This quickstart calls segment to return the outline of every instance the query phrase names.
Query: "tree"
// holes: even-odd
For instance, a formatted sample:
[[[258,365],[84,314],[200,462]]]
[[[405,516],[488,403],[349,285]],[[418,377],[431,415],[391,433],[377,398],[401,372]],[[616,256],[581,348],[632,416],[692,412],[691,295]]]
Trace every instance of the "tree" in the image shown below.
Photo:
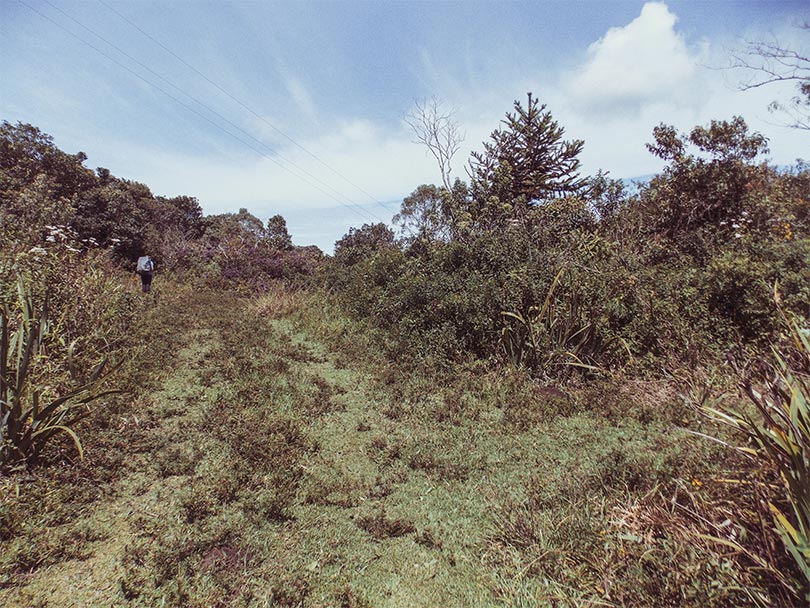
[[[443,185],[447,190],[451,189],[452,158],[458,151],[464,136],[459,130],[454,118],[455,110],[445,111],[442,107],[442,103],[435,97],[421,101],[417,100],[412,109],[405,119],[416,135],[416,143],[420,143],[426,146],[438,163]]]
[[[278,214],[268,219],[266,230],[266,238],[270,246],[275,249],[282,250],[291,250],[293,246],[290,234],[288,232],[286,221],[283,216]]]
[[[590,178],[588,188],[588,200],[590,205],[600,222],[609,222],[613,220],[620,209],[627,204],[629,196],[626,186],[621,180],[610,178],[608,173],[600,170],[596,175]]]
[[[774,38],[770,41],[747,41],[743,48],[733,53],[733,61],[730,67],[734,69],[744,69],[750,76],[739,85],[743,91],[761,87],[778,82],[790,81],[796,83],[796,93],[788,102],[774,101],[768,105],[770,111],[788,116],[787,126],[804,130],[810,130],[810,54],[790,48]],[[810,34],[810,22],[805,22],[799,25],[799,29],[804,33]]]
[[[21,193],[38,183],[41,187],[43,178],[49,183],[51,200],[64,207],[69,207],[78,193],[93,187],[96,183],[96,178],[92,171],[83,166],[86,156],[81,152],[73,155],[63,152],[55,145],[51,136],[43,133],[37,128],[29,124],[19,123],[14,125],[4,121],[0,125],[0,211],[15,214],[14,208]]]
[[[446,240],[450,237],[448,222],[445,211],[444,199],[447,195],[448,191],[434,185],[421,185],[403,200],[400,211],[393,219],[393,223],[400,226],[405,234],[412,239],[425,238],[431,241]]]
[[[108,177],[107,183],[85,191],[78,196],[75,206],[75,213],[71,226],[81,238],[93,238],[101,246],[112,247],[117,256],[124,260],[132,260],[145,253],[147,234],[153,228],[150,221],[153,214],[149,212],[154,204],[154,197],[146,185],[132,181]]]
[[[760,177],[760,168],[753,163],[756,157],[768,151],[766,138],[758,133],[750,133],[744,120],[739,116],[729,121],[712,121],[708,128],[696,127],[687,135],[678,133],[674,127],[662,124],[654,129],[654,143],[647,145],[648,151],[669,163],[661,174],[653,179],[644,194],[657,221],[655,228],[669,237],[683,240],[687,233],[696,234],[710,230],[733,236],[734,224],[742,220],[746,198],[754,182]]]
[[[484,142],[484,152],[473,152],[468,168],[468,173],[472,181],[472,196],[478,205],[500,207],[496,214],[506,215],[508,219],[522,219],[527,207],[549,199],[577,193],[585,186],[586,180],[580,178],[578,171],[580,164],[578,157],[584,145],[582,140],[563,140],[564,131],[533,95],[529,93],[526,109],[517,100],[514,104],[515,113],[507,113],[502,129],[492,132],[489,142]]]
[[[344,265],[349,266],[361,261],[366,258],[371,257],[375,252],[385,248],[394,247],[394,232],[381,222],[374,224],[365,224],[359,229],[352,227],[349,232],[335,243],[335,252],[334,257]]]
[[[239,213],[227,213],[209,216],[204,219],[205,226],[204,237],[212,247],[231,240],[249,244],[256,244],[265,238],[265,230],[263,222],[258,218],[250,213],[246,208],[240,208]]]
[[[198,200],[194,197],[181,195],[172,198],[156,197],[156,208],[157,216],[152,218],[152,222],[157,226],[161,227],[164,231],[170,227],[177,229],[190,236],[199,237],[203,229],[202,222],[203,212]]]

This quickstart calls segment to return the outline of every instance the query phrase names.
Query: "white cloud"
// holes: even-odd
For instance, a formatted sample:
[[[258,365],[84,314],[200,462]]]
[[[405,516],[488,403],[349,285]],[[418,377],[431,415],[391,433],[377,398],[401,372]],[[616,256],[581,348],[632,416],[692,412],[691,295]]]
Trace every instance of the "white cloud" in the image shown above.
[[[649,2],[643,6],[640,15],[626,26],[609,29],[604,36],[589,46],[585,63],[564,77],[562,84],[570,102],[578,108],[603,115],[637,110],[645,104],[663,101],[694,99],[699,92],[692,87],[699,65],[705,54],[705,48],[689,48],[683,37],[675,29],[677,18],[663,2]]]
[[[614,177],[632,177],[660,171],[662,163],[647,151],[644,144],[651,141],[653,128],[662,122],[688,133],[694,126],[707,124],[712,120],[727,120],[736,115],[743,116],[752,131],[759,131],[770,139],[771,161],[778,164],[789,164],[806,153],[806,134],[776,126],[778,118],[769,114],[766,108],[771,99],[788,99],[792,93],[791,83],[778,83],[767,89],[740,91],[736,85],[736,74],[710,67],[728,65],[728,46],[738,45],[739,41],[713,40],[690,46],[677,28],[677,18],[664,3],[651,2],[644,5],[639,16],[624,27],[612,28],[602,37],[590,45],[587,56],[579,67],[561,76],[557,87],[550,88],[545,98],[556,120],[566,128],[566,137],[586,140],[582,158],[584,172],[591,174],[598,169],[609,170]],[[774,34],[752,31],[747,34],[753,39],[762,39]]]
[[[88,149],[92,156],[102,158],[114,174],[147,183],[154,193],[167,196],[183,194],[197,197],[206,213],[210,214],[234,211],[243,206],[263,220],[279,212],[287,219],[294,242],[301,244],[315,243],[329,252],[333,243],[352,226],[379,221],[389,222],[398,209],[398,202],[421,183],[437,181],[438,173],[434,162],[421,147],[412,143],[409,133],[403,129],[392,132],[367,119],[351,119],[338,124],[317,138],[300,141],[301,145],[315,154],[317,158],[288,142],[286,147],[276,146],[284,160],[257,157],[247,152],[238,156],[210,155],[191,156],[170,152],[155,153],[155,148],[127,145],[125,154],[115,152],[121,145],[117,141],[107,149],[102,142]]]
[[[537,71],[518,81],[507,77],[481,88],[454,86],[454,73],[443,74],[425,52],[420,59],[424,80],[445,82],[436,92],[460,110],[457,116],[467,138],[454,163],[454,175],[465,178],[464,165],[471,150],[478,150],[517,98],[524,104],[526,91],[533,91],[548,107],[569,138],[584,139],[583,174],[593,174],[598,168],[609,170],[614,177],[633,177],[660,170],[662,164],[643,147],[651,140],[653,127],[664,121],[685,132],[712,119],[727,119],[736,114],[743,115],[751,127],[770,137],[774,162],[789,163],[806,150],[806,134],[775,129],[766,110],[767,102],[784,94],[777,88],[742,93],[729,84],[727,72],[711,70],[704,65],[723,65],[721,40],[690,47],[677,28],[677,17],[662,3],[647,3],[637,18],[623,27],[612,28],[590,45],[577,69],[560,75]],[[156,154],[152,146],[141,150],[129,146],[124,156],[119,142],[110,142],[110,150],[93,150],[114,173],[146,182],[156,193],[165,195],[186,194],[197,196],[207,213],[219,213],[245,207],[263,219],[279,212],[287,218],[295,243],[315,243],[326,249],[350,227],[377,220],[389,221],[398,205],[380,206],[342,177],[360,186],[378,201],[388,202],[406,195],[421,183],[439,181],[435,162],[423,147],[412,143],[413,136],[404,125],[393,128],[361,116],[344,116],[344,120],[330,123],[318,133],[306,138],[291,117],[267,116],[268,121],[294,136],[304,147],[318,155],[318,161],[257,118],[252,123],[259,137],[296,165],[295,174],[310,173],[301,179],[246,149],[229,152],[227,146],[211,146],[198,156],[167,152]],[[304,113],[318,111],[302,82],[287,77],[287,87],[297,91]],[[364,212],[357,211],[351,203],[363,206]]]

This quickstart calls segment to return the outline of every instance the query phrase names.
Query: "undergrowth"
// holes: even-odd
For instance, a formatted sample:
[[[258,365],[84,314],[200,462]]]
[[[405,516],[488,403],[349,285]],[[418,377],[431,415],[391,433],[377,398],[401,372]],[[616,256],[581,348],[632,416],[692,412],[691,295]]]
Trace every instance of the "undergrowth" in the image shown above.
[[[85,605],[260,606],[500,605],[619,606],[800,606],[784,587],[780,570],[758,558],[757,529],[746,513],[756,513],[757,496],[740,497],[730,481],[752,475],[749,462],[682,429],[704,430],[705,421],[679,397],[678,380],[611,377],[561,385],[540,385],[521,368],[458,364],[453,373],[394,362],[378,348],[374,332],[349,319],[321,292],[280,289],[250,300],[219,292],[193,292],[176,285],[141,300],[137,354],[120,369],[120,379],[132,389],[80,424],[86,455],[84,461],[65,460],[4,481],[0,599],[11,607],[66,600],[55,588],[83,571],[88,586],[74,591]],[[92,586],[107,589],[99,600],[88,593]]]

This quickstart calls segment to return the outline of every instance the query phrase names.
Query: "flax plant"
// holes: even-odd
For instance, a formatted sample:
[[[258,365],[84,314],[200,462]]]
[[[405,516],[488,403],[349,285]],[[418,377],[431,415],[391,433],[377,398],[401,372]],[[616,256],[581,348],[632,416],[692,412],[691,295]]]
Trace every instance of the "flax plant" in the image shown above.
[[[753,447],[739,448],[756,459],[772,464],[781,479],[783,504],[787,505],[787,509],[780,508],[772,499],[769,504],[775,527],[788,552],[805,578],[806,599],[810,600],[810,341],[807,328],[803,328],[796,320],[786,320],[792,345],[789,349],[772,348],[773,363],[765,365],[761,390],[754,387],[750,378],[745,378],[741,384],[742,390],[758,412],[760,420],[724,407],[709,407],[704,404],[703,409],[711,418],[740,430],[749,438]]]
[[[80,380],[74,365],[76,341],[67,346],[65,365],[74,381],[71,388],[58,391],[49,385],[47,371],[57,373],[49,364],[46,343],[59,332],[48,314],[47,298],[38,306],[29,285],[21,274],[16,282],[16,306],[4,301],[0,309],[0,467],[35,461],[52,437],[61,432],[70,436],[81,458],[83,454],[81,442],[73,427],[80,420],[89,414],[89,404],[101,397],[121,391],[113,390],[99,391],[105,378],[106,358],[93,367],[85,380]]]
[[[547,293],[542,307],[531,306],[525,316],[520,313],[505,311],[500,314],[511,323],[501,330],[501,344],[513,365],[525,365],[531,368],[549,371],[553,369],[563,373],[573,367],[595,371],[600,369],[592,364],[604,350],[605,345],[598,336],[594,322],[585,320],[585,312],[576,295],[569,296],[560,301],[556,298],[555,291],[563,274],[564,268],[556,274]]]

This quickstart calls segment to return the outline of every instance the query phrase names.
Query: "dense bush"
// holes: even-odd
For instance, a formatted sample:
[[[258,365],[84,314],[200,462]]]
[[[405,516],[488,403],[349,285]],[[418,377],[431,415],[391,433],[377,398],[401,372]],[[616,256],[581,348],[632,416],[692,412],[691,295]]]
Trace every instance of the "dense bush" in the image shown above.
[[[637,361],[676,364],[720,357],[734,344],[764,345],[779,325],[773,290],[777,284],[784,306],[803,316],[810,316],[810,238],[807,231],[810,171],[803,164],[785,172],[754,161],[768,150],[765,138],[748,130],[741,118],[698,127],[685,136],[665,124],[655,129],[650,151],[668,162],[664,171],[633,193],[601,174],[584,181],[576,174],[581,142],[563,142],[563,132],[531,95],[526,110],[519,103],[471,163],[471,185],[457,181],[452,191],[423,184],[405,199],[396,220],[407,233],[400,242],[382,225],[353,230],[339,241],[325,277],[327,284],[340,293],[349,309],[391,331],[392,351],[447,360],[504,356],[545,376],[565,377],[575,368],[589,372]]]
[[[103,167],[94,172],[84,167],[85,155],[61,152],[51,138],[31,125],[0,123],[0,327],[0,466],[34,462],[56,433],[69,435],[81,452],[74,424],[89,413],[88,405],[105,393],[100,383],[111,359],[126,358],[137,334],[133,327],[142,306],[122,270],[133,270],[138,256],[148,253],[157,263],[159,272],[174,272],[204,284],[250,291],[266,291],[274,280],[297,281],[314,273],[323,255],[317,248],[293,246],[283,216],[272,216],[266,225],[246,211],[205,218],[196,199],[185,196],[166,198],[153,195],[146,185],[114,177]]]
[[[236,213],[204,217],[197,199],[187,196],[168,198],[154,195],[146,185],[114,177],[107,169],[99,168],[95,173],[83,166],[86,156],[82,153],[71,155],[58,150],[51,137],[30,125],[4,122],[0,125],[0,236],[4,243],[15,243],[29,248],[68,234],[78,249],[97,247],[109,249],[117,263],[128,270],[134,270],[136,258],[147,253],[155,260],[159,272],[174,272],[211,286],[265,291],[270,281],[280,279],[296,281],[313,273],[322,256],[317,248],[293,246],[284,218],[279,215],[269,218],[266,225],[243,209]]]

